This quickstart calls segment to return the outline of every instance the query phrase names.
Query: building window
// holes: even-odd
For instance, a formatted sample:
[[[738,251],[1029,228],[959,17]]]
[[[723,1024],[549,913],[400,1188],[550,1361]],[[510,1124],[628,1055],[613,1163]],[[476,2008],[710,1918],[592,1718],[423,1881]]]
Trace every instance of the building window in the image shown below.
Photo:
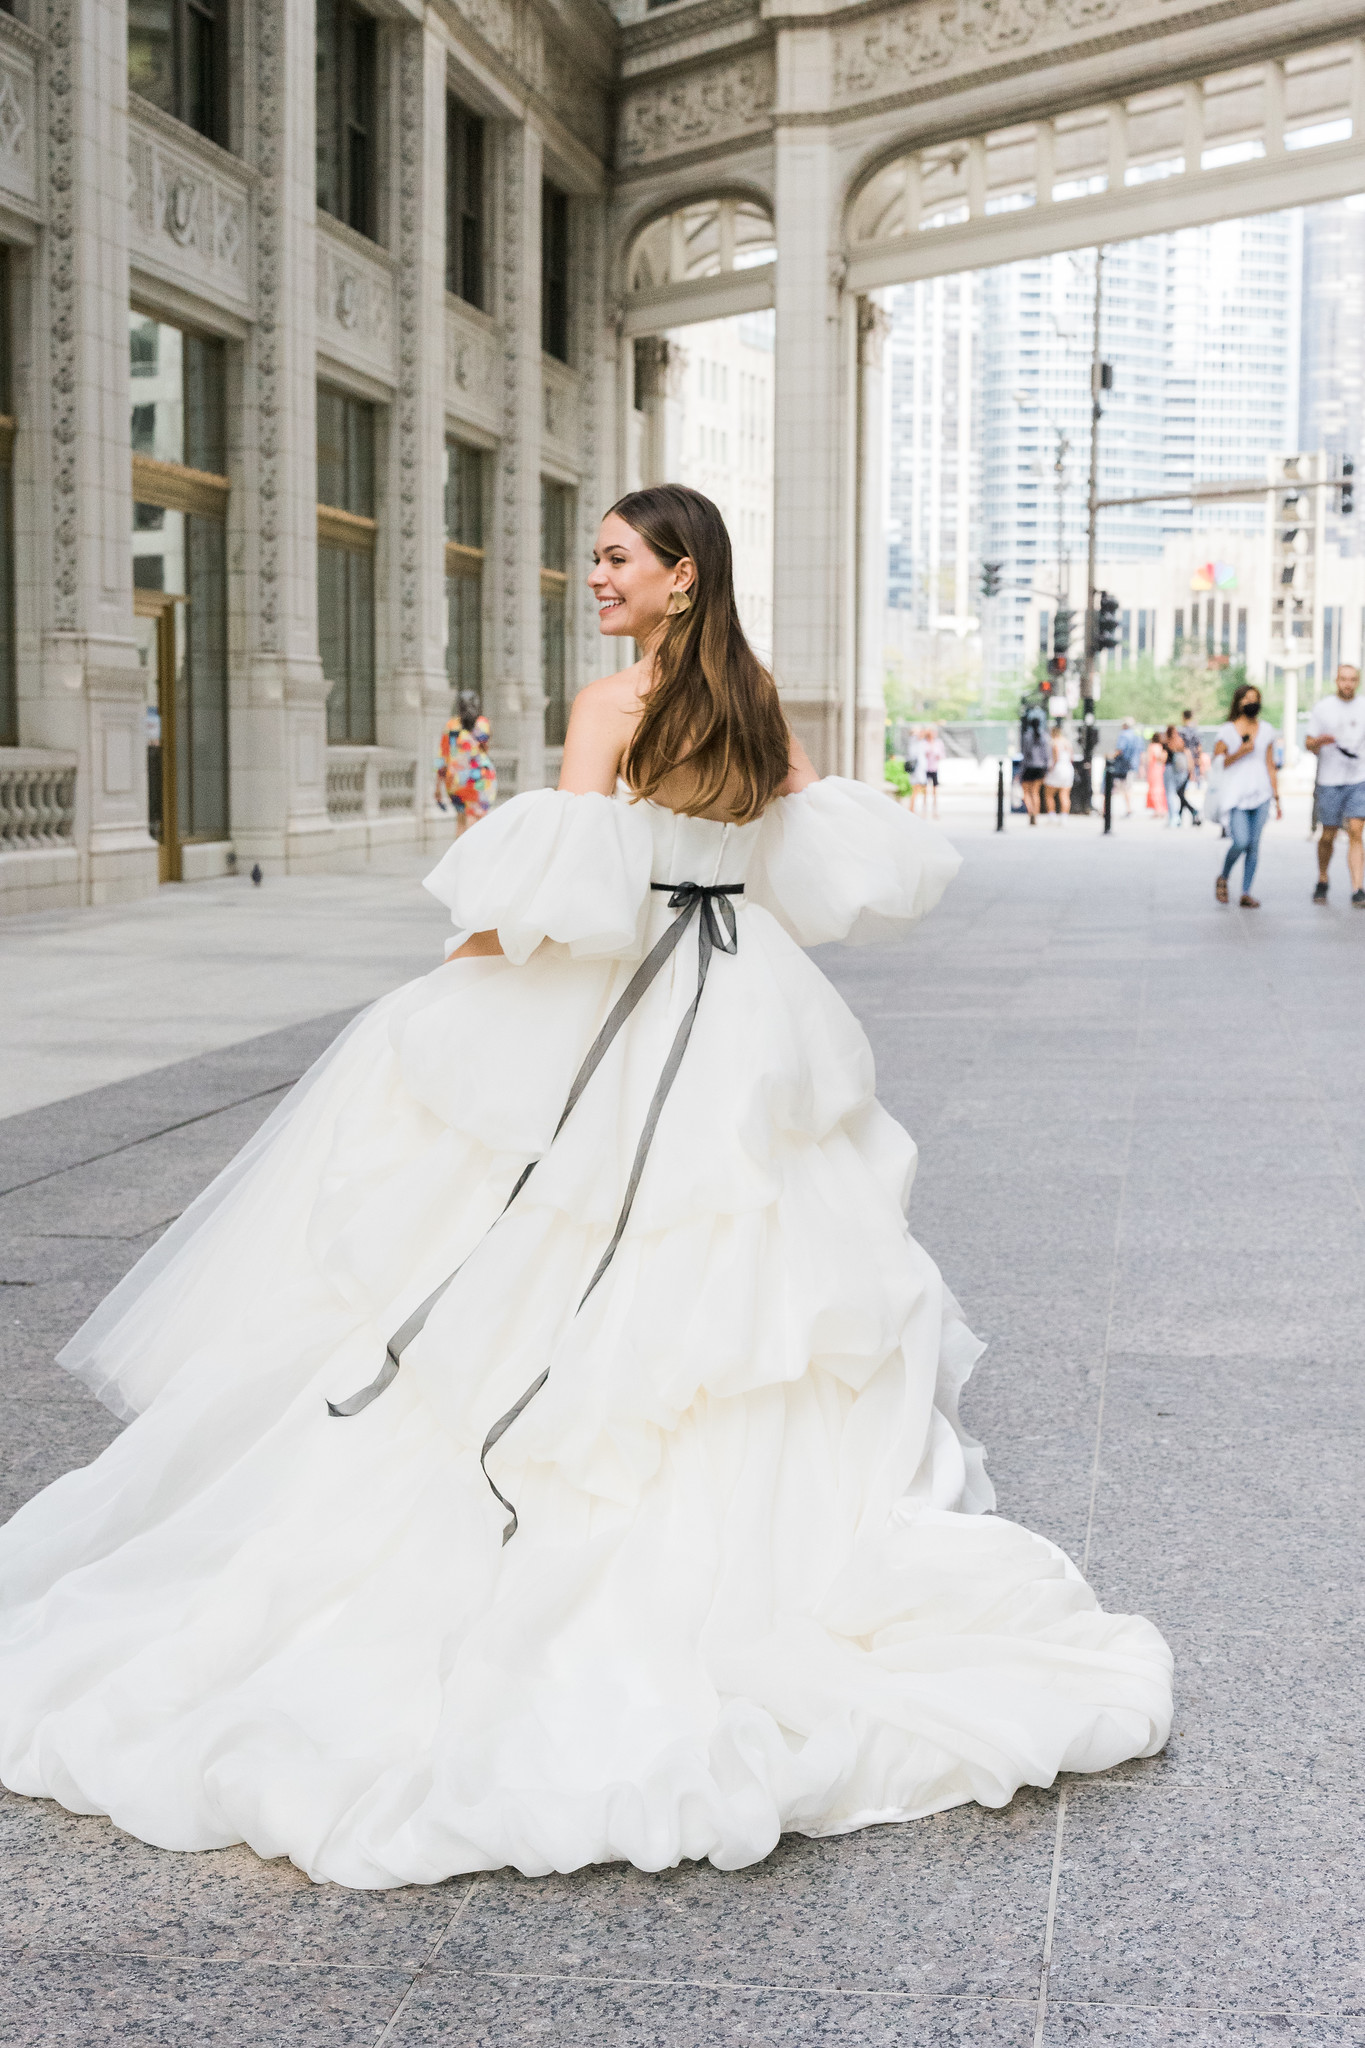
[[[1184,628],[1184,613],[1183,608],[1176,608],[1174,615],[1174,654],[1178,656],[1183,647],[1185,635]],[[1197,632],[1197,617],[1194,628]],[[1197,606],[1194,611],[1197,615]]]
[[[14,614],[15,564],[11,467],[15,426],[12,389],[10,264],[9,251],[0,246],[0,745],[18,745],[18,701]]]
[[[1247,608],[1239,608],[1237,614],[1236,652],[1239,657],[1245,658],[1247,650]]]
[[[129,87],[135,93],[217,143],[226,142],[227,0],[129,0],[127,38]]]
[[[179,847],[188,842],[225,839],[229,831],[228,677],[226,518],[230,488],[226,470],[225,344],[181,330],[133,311],[129,326],[132,397],[133,587],[147,676],[149,828],[162,850],[162,878],[179,879]]]
[[[567,486],[542,478],[541,499],[541,569],[542,679],[545,701],[544,728],[546,745],[562,746],[567,732],[567,664],[568,556],[573,517],[573,493]]]
[[[348,0],[318,0],[316,78],[317,106],[317,207],[373,240],[376,234],[376,113],[377,29],[375,20]]]
[[[474,695],[483,707],[483,603],[485,459],[482,451],[450,438],[445,445],[445,557],[447,620],[447,672],[453,693]]]
[[[546,180],[542,188],[542,350],[549,355],[567,364],[569,358],[569,203],[567,195]]]
[[[453,96],[447,95],[446,132],[446,290],[478,308],[484,308],[484,174],[485,122]]]
[[[324,385],[317,395],[318,584],[320,655],[330,688],[327,700],[327,736],[329,744],[375,744],[375,644],[374,559],[377,528],[375,516],[375,408]]]

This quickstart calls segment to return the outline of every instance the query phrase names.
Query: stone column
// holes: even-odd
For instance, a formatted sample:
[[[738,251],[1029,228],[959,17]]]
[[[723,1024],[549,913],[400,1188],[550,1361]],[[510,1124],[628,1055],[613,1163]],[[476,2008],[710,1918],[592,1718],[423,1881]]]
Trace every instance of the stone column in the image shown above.
[[[793,729],[822,774],[841,768],[840,707],[850,680],[852,608],[845,584],[851,567],[846,469],[851,469],[851,370],[838,239],[837,184],[832,143],[824,131],[814,127],[778,130],[774,141],[777,243],[774,462],[774,669]]]
[[[34,581],[42,648],[41,693],[24,701],[24,744],[76,752],[78,759],[76,837],[84,852],[83,890],[92,903],[143,895],[157,886],[157,853],[148,833],[145,718],[146,686],[133,637],[132,599],[126,54],[127,30],[124,0],[48,0],[47,132],[51,212],[37,265],[41,370],[34,380],[36,399],[50,394],[46,436],[47,547]]]
[[[680,473],[682,452],[682,413],[680,399],[687,358],[684,349],[664,336],[644,336],[635,343],[635,374],[643,419],[640,455],[641,482],[646,485],[676,480]]]
[[[245,571],[241,668],[233,674],[230,735],[232,828],[240,864],[278,870],[324,864],[332,835],[326,808],[326,685],[318,652],[316,522],[315,88],[315,16],[312,0],[259,0],[247,102],[247,154],[259,172],[255,218],[257,322],[246,348],[244,396],[232,510],[234,537]]]
[[[508,124],[501,133],[501,262],[499,314],[503,360],[503,426],[498,458],[496,554],[497,688],[493,735],[496,747],[516,751],[515,788],[520,791],[545,785],[544,700],[541,664],[540,580],[540,454],[543,402],[541,359],[541,210],[542,150],[540,137],[528,124]]]
[[[378,743],[418,753],[418,814],[434,837],[449,838],[450,819],[435,806],[432,765],[451,697],[444,659],[443,453],[444,433],[445,216],[444,212],[446,47],[434,28],[405,24],[397,34],[398,105],[396,238],[397,384],[389,437],[389,483],[386,496],[393,528],[388,596],[394,664],[378,708]]]
[[[868,296],[858,300],[858,380],[857,675],[853,765],[856,778],[880,788],[884,780],[886,545],[885,522],[885,468],[887,444],[886,383],[883,366],[885,340],[891,321],[881,305]]]

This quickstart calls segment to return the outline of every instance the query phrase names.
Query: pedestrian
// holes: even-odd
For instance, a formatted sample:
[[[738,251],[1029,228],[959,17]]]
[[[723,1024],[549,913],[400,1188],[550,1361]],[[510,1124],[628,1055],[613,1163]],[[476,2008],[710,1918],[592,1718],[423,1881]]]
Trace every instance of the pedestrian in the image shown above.
[[[1365,909],[1365,703],[1358,699],[1360,672],[1355,664],[1341,664],[1336,671],[1336,696],[1321,698],[1311,713],[1306,744],[1317,760],[1315,811],[1321,829],[1317,848],[1319,878],[1312,896],[1315,903],[1326,903],[1328,895],[1328,874],[1337,832],[1346,827],[1348,873],[1353,886],[1352,905]]]
[[[1125,803],[1126,815],[1131,817],[1132,808],[1129,778],[1137,773],[1142,763],[1143,743],[1132,716],[1122,718],[1120,732],[1114,753],[1110,757],[1111,782],[1121,787]]]
[[[1161,739],[1166,758],[1163,779],[1168,829],[1179,825],[1187,811],[1195,827],[1202,823],[1199,813],[1188,800],[1187,788],[1191,778],[1191,765],[1183,731],[1172,725],[1167,727]]]
[[[1037,824],[1043,780],[1052,765],[1052,750],[1043,709],[1036,705],[1030,705],[1022,712],[1020,730],[1021,778],[1022,792],[1030,828]]]
[[[1164,790],[1164,779],[1167,756],[1160,731],[1153,731],[1146,750],[1147,808],[1158,816],[1165,815],[1167,809]]]
[[[490,727],[473,692],[462,692],[456,713],[450,718],[442,734],[436,762],[436,801],[441,810],[453,809],[456,814],[456,838],[492,807],[496,797],[497,773],[488,750]]]
[[[1187,708],[1182,713],[1182,722],[1179,730],[1189,758],[1190,777],[1196,790],[1202,786],[1204,771],[1204,760],[1200,728],[1194,720],[1192,711]]]
[[[924,758],[925,746],[923,734],[919,729],[912,729],[908,738],[905,759],[905,767],[910,783],[909,807],[913,812],[921,801],[927,811],[927,793],[926,770]]]
[[[1220,799],[1231,840],[1216,886],[1217,902],[1229,902],[1228,880],[1238,859],[1244,860],[1240,907],[1259,907],[1259,900],[1250,893],[1257,866],[1261,834],[1273,803],[1277,819],[1281,814],[1275,756],[1276,730],[1261,718],[1261,694],[1258,685],[1244,683],[1234,693],[1227,722],[1220,728],[1213,752],[1215,764],[1222,762]]]
[[[1053,724],[1050,743],[1051,761],[1043,779],[1044,805],[1050,791],[1053,811],[1059,816],[1069,813],[1071,791],[1074,779],[1074,764],[1062,721]]]
[[[939,791],[940,771],[945,752],[944,746],[935,728],[931,726],[926,729],[923,746],[923,760],[929,795],[932,801],[932,814],[935,819],[939,816]]]

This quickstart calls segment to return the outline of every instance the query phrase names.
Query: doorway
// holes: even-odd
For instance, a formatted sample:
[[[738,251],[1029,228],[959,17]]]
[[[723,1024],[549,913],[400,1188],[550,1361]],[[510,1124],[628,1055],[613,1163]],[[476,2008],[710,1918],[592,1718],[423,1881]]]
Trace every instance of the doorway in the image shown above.
[[[146,716],[148,829],[159,850],[159,880],[163,883],[182,880],[182,835],[178,788],[177,676],[184,630],[182,607],[188,602],[182,595],[135,588],[134,605],[137,644],[144,673]]]

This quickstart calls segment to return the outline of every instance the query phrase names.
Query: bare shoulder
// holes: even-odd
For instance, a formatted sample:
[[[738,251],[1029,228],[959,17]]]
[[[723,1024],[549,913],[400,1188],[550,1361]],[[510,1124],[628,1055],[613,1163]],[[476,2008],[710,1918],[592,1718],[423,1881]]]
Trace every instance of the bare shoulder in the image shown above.
[[[573,708],[576,712],[580,704],[592,718],[623,716],[635,720],[639,716],[644,694],[644,662],[637,662],[626,669],[597,679],[587,684],[575,695]]]
[[[639,672],[643,664],[636,664],[633,668],[586,684],[575,696],[570,713],[559,782],[560,789],[571,792],[597,791],[608,795],[613,791],[621,761],[640,715],[641,693]]]
[[[792,732],[790,740],[789,772],[777,794],[784,796],[795,794],[812,785],[820,779],[799,739]]]

